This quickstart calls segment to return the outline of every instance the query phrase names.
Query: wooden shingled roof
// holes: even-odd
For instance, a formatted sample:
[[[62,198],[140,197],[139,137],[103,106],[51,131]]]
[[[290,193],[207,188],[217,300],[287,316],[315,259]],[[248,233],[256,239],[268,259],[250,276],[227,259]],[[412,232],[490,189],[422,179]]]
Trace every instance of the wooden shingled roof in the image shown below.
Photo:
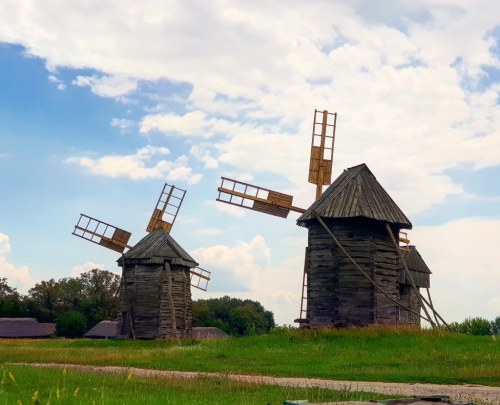
[[[363,217],[394,224],[406,229],[412,229],[412,224],[380,184],[365,163],[347,169],[325,190],[320,199],[311,205],[297,220],[298,226],[306,226],[309,220],[315,220],[314,212],[323,218],[348,218]]]
[[[132,262],[146,264],[163,264],[165,260],[175,264],[186,266],[190,268],[196,268],[198,264],[164,229],[160,228],[154,230],[147,235],[118,260],[118,264],[122,266],[122,259],[124,258],[126,263]]]
[[[430,287],[430,277],[431,271],[414,245],[409,245],[408,250],[402,249],[401,252],[402,256],[414,280],[415,284],[419,287]],[[398,269],[398,282],[404,284],[410,285],[411,283],[407,276],[402,262],[400,263]]]

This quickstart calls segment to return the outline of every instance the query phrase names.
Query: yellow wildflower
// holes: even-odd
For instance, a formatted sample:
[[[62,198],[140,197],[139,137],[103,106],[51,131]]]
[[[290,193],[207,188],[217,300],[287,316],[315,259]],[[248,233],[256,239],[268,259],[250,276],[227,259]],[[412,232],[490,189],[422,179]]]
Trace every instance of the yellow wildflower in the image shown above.
[[[38,402],[39,400],[39,391],[37,391],[39,390],[35,391],[32,397],[32,399],[34,402]]]
[[[128,381],[131,380],[132,376],[132,374],[133,373],[129,372],[127,378]]]
[[[16,383],[16,381],[13,374],[12,375],[12,371],[11,373],[10,370],[8,374],[10,379],[15,383]]]
[[[77,387],[74,392],[73,395],[74,397],[78,396],[79,391],[79,387]]]

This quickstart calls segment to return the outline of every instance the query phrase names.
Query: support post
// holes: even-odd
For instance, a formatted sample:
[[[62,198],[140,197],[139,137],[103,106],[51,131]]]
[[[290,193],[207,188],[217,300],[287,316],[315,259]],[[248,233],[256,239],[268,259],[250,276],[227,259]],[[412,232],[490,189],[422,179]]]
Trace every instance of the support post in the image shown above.
[[[387,298],[392,302],[396,304],[406,310],[431,323],[431,320],[423,316],[419,313],[405,306],[399,302],[388,295],[380,286],[376,284],[374,280],[364,271],[361,268],[351,256],[347,252],[321,218],[315,211],[313,214],[318,221],[326,231],[327,231],[334,241],[344,254],[363,275],[367,278],[369,282]]]

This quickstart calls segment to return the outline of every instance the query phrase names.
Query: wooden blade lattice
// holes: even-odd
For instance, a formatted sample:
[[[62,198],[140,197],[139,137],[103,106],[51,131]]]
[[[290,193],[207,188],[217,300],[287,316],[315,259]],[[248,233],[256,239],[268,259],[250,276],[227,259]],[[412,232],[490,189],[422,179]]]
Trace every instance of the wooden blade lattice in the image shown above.
[[[172,185],[165,184],[161,193],[146,230],[150,232],[158,228],[163,228],[168,233],[170,232],[177,216],[179,210],[184,198],[186,191],[178,188]]]
[[[314,117],[311,148],[309,175],[309,182],[317,185],[316,200],[322,195],[322,189],[323,185],[329,185],[331,181],[336,123],[337,113],[329,113],[326,111],[315,110]]]
[[[196,267],[195,269],[191,269],[190,274],[191,272],[190,278],[191,286],[192,286],[201,290],[206,291],[207,291],[208,283],[210,281],[211,277],[211,272],[200,267]]]
[[[74,235],[92,242],[117,252],[122,253],[126,248],[130,248],[128,242],[131,236],[131,233],[104,222],[91,217],[84,214],[80,214],[80,217],[72,233]]]
[[[221,185],[218,189],[219,193],[217,201],[249,209],[284,218],[287,217],[290,211],[300,212],[301,213],[306,210],[292,206],[293,196],[256,186],[247,183],[223,177],[221,179]]]

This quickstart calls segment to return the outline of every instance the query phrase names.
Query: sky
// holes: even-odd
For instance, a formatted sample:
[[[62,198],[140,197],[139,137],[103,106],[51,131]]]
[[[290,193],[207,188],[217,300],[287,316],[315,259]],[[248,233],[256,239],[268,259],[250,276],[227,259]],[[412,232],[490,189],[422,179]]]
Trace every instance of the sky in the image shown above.
[[[2,0],[0,8],[0,276],[23,293],[43,279],[73,277],[93,267],[119,272],[116,253],[71,235],[81,212],[132,232],[131,245],[145,236],[147,223],[165,182],[188,190],[171,234],[202,267],[213,272],[208,292],[193,290],[194,299],[230,296],[257,300],[274,313],[278,324],[292,324],[299,314],[307,230],[296,225],[297,214],[291,213],[287,220],[215,202],[221,175],[294,195],[295,206],[307,208],[315,199],[315,186],[306,182],[314,109],[338,113],[333,170],[334,179],[346,168],[365,163],[414,225],[408,236],[432,271],[431,292],[435,307],[448,323],[479,315],[491,320],[500,315],[500,268],[497,251],[500,245],[500,6],[494,0],[439,0],[374,2],[366,0],[344,1],[147,0],[140,2],[128,0]]]

